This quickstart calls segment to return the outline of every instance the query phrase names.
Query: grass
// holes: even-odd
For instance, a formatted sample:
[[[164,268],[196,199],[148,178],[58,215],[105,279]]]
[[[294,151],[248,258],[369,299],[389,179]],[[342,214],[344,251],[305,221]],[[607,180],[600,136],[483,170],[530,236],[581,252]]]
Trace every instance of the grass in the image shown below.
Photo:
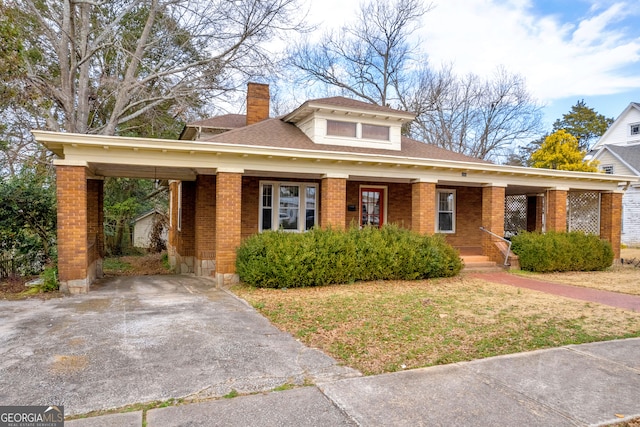
[[[307,345],[321,349],[343,363],[368,375],[475,359],[543,348],[628,337],[640,336],[640,313],[562,298],[525,289],[517,289],[463,276],[455,278],[421,281],[374,282],[287,290],[259,289],[238,285],[231,290],[246,300],[281,329],[289,332]]]
[[[552,273],[541,273],[519,272],[516,274],[521,274],[536,279],[572,285],[635,295],[640,295],[640,268],[627,264],[614,266],[605,271],[599,272],[574,272]],[[625,248],[621,250],[621,257],[627,259],[636,259],[640,260],[640,249],[636,248]]]

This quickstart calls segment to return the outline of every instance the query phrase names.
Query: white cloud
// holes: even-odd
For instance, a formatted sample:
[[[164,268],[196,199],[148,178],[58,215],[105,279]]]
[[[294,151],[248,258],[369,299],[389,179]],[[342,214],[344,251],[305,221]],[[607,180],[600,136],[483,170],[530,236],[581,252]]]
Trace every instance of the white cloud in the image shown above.
[[[617,3],[604,7],[594,7],[583,20],[573,23],[562,22],[558,16],[533,16],[531,1],[467,0],[442,0],[424,19],[424,28],[420,35],[424,43],[423,50],[429,55],[432,65],[451,62],[459,73],[471,72],[482,75],[490,75],[498,65],[503,65],[510,71],[523,75],[531,92],[543,102],[565,97],[607,94],[640,87],[640,70],[626,76],[620,71],[631,66],[640,69],[640,37],[628,39],[616,25],[632,5]]]

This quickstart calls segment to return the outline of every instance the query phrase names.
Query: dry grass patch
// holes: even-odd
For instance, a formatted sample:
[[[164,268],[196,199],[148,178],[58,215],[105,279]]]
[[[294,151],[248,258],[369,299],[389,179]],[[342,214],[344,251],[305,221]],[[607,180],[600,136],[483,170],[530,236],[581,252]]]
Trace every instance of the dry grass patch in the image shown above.
[[[536,349],[640,335],[640,313],[616,309],[596,304],[580,302],[538,292],[504,286],[462,276],[457,278],[407,282],[403,281],[362,283],[321,287],[282,290],[250,288],[239,284],[231,290],[246,300],[281,329],[287,331],[308,345],[319,348],[346,364],[368,374],[372,374],[455,362]]]
[[[551,273],[537,273],[521,272],[519,273],[536,279],[572,285],[635,295],[640,295],[640,268],[627,264],[614,266],[606,271],[592,272],[573,272]],[[621,258],[630,259],[636,258],[640,261],[640,248],[626,248],[621,250]]]
[[[104,274],[117,276],[146,275],[153,275],[172,274],[163,261],[163,253],[153,253],[155,254],[134,255],[106,258],[103,263]]]

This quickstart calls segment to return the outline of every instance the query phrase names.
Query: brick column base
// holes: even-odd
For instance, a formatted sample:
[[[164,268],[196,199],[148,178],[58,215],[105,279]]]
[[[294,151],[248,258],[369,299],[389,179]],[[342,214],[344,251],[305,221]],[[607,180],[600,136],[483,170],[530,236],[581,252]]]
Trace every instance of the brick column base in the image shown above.
[[[547,193],[546,216],[546,224],[545,231],[549,231],[566,232],[567,228],[566,226],[567,220],[567,191],[561,190],[549,190]]]
[[[504,236],[505,195],[505,187],[488,186],[482,188],[482,226],[487,230],[499,236]],[[504,257],[500,249],[497,245],[500,240],[487,233],[482,232],[482,242],[483,254],[501,266],[504,261]]]
[[[346,229],[346,178],[336,178],[326,177],[322,179],[321,188],[321,207],[320,224],[322,228],[333,227],[337,229]]]
[[[600,237],[610,242],[614,253],[614,263],[619,263],[620,257],[621,231],[622,201],[623,193],[601,193],[600,222]]]

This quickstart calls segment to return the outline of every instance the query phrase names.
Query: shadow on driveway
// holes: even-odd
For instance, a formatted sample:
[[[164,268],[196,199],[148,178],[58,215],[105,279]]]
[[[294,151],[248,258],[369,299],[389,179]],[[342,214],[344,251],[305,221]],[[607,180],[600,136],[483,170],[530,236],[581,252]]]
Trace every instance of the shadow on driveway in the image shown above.
[[[207,279],[187,276],[111,277],[94,286],[89,294],[52,300],[0,301],[0,401],[4,405],[35,405],[64,404],[66,415],[119,407],[133,403],[184,397],[220,397],[233,390],[244,393],[270,390],[285,383],[321,382],[360,375],[357,371],[337,365],[336,361],[319,351],[305,347],[288,334],[279,331],[247,304],[224,291],[213,288],[214,282]]]

